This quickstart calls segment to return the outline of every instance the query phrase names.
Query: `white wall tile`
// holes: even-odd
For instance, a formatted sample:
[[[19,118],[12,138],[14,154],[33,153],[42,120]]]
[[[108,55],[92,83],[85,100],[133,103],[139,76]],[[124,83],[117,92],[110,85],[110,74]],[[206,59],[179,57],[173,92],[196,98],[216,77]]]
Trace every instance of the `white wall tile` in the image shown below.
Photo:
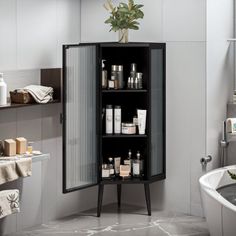
[[[16,121],[16,110],[12,109],[14,110],[1,110],[0,113],[0,140],[9,139],[7,138],[12,138],[16,137],[16,126],[17,128]]]
[[[42,222],[42,200],[41,193],[42,195],[41,176],[41,164],[42,163],[38,162],[32,164],[32,176],[18,180],[18,187],[20,191],[20,207],[21,211],[17,215],[17,230],[19,231],[23,229],[31,227],[34,225],[40,225]]]
[[[33,146],[34,150],[41,150],[42,131],[41,112],[41,105],[36,105],[38,106],[33,106],[22,108],[18,108],[17,111],[17,136],[24,137],[29,141],[33,141],[34,142]]]
[[[18,67],[19,69],[38,68],[46,68],[55,67],[56,65],[57,34],[56,21],[56,0],[44,0],[40,1],[34,0],[18,0],[17,3],[17,55]]]
[[[14,70],[10,71],[3,71],[4,75],[4,79],[7,84],[8,94],[9,97],[9,91],[12,91],[16,89],[17,88],[22,88],[28,85],[34,84],[35,85],[39,85],[40,83],[40,70]]]
[[[206,37],[206,0],[164,0],[164,37],[166,41],[205,41]]]
[[[116,41],[117,37],[117,34],[113,32],[109,32],[109,25],[105,24],[104,21],[109,17],[109,13],[104,9],[103,4],[106,2],[102,0],[92,0],[88,1],[86,0],[82,0],[81,3],[81,42],[105,42]],[[118,0],[114,0],[114,4],[117,4]]]
[[[56,22],[57,36],[57,65],[58,67],[62,67],[62,45],[65,44],[78,44],[80,41],[80,0],[70,0],[68,3],[68,0],[57,0],[56,3],[57,23]]]
[[[221,139],[222,129],[222,123],[226,118],[227,110],[227,104],[232,98],[233,91],[234,85],[234,54],[235,50],[233,45],[226,41],[208,41],[207,44],[207,65],[208,63],[207,72],[207,108],[208,106],[207,113],[207,155],[212,155],[213,160],[208,166],[210,170],[219,167],[220,161],[220,148],[219,143]]]
[[[142,4],[145,6],[141,9],[144,11],[144,18],[140,20],[139,19],[140,24],[140,28],[138,31],[132,30],[129,31],[130,35],[129,40],[135,42],[159,42],[163,41],[163,2],[166,0],[140,0],[134,2],[138,4]]]
[[[234,4],[234,0],[208,0],[207,3],[207,41],[217,41],[222,40],[224,41],[230,38],[234,38],[234,15],[235,9]]]
[[[42,163],[43,167],[42,171],[43,205],[43,222],[45,223],[57,217],[57,207],[56,203],[57,195],[57,167],[56,165],[57,161],[61,161],[61,157],[57,155],[57,149],[61,149],[63,147],[54,148],[57,147],[57,140],[60,135],[59,129],[61,129],[61,125],[59,124],[60,116],[60,109],[58,104],[53,104],[49,105],[42,106],[42,153],[50,153],[50,159]]]
[[[0,44],[0,70],[7,70],[16,68],[17,63],[16,58],[16,44],[17,40],[16,33],[16,28],[17,24],[16,19],[16,0],[1,0],[0,3],[0,27],[1,31]]]

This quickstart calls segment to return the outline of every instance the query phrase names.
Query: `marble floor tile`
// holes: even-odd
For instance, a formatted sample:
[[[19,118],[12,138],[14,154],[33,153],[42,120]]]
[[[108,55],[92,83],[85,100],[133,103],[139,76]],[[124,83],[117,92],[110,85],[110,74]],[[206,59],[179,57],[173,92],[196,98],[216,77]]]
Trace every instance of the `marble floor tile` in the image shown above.
[[[51,236],[55,235],[66,236],[112,236],[110,235],[119,236],[197,236],[209,236],[206,224],[205,219],[173,212],[165,212],[154,210],[152,212],[152,216],[147,216],[146,209],[140,208],[139,207],[123,205],[119,211],[116,206],[114,204],[103,207],[100,219],[96,217],[96,209],[90,210],[82,213],[78,215],[74,215],[60,220],[54,221],[44,225],[10,235],[8,236]]]

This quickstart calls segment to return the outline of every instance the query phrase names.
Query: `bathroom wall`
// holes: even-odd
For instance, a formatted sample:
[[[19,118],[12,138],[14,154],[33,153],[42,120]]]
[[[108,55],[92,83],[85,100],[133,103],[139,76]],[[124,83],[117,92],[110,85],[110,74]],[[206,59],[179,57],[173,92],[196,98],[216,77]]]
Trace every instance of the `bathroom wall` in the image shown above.
[[[192,0],[137,0],[136,2],[144,4],[145,17],[141,22],[139,31],[130,31],[130,41],[136,41],[167,42],[167,96],[166,100],[167,112],[167,147],[167,180],[152,184],[151,188],[152,204],[153,208],[174,210],[197,215],[203,215],[199,189],[198,179],[205,171],[200,164],[200,158],[211,153],[213,161],[206,170],[209,170],[218,166],[219,158],[219,137],[221,133],[221,121],[226,115],[226,105],[232,90],[233,73],[233,49],[226,40],[233,37],[233,0],[216,0],[218,1]],[[109,16],[102,6],[105,0],[82,0],[81,10],[81,41],[117,41],[117,34],[108,32],[110,28],[102,22]],[[122,201],[127,203],[145,205],[143,186],[130,186],[123,191]],[[116,0],[114,3],[120,2]]]
[[[62,146],[61,125],[59,122],[59,117],[61,110],[61,104],[50,104],[46,105],[6,110],[0,110],[0,139],[11,138],[19,136],[24,136],[34,142],[34,148],[51,154],[50,160],[36,163],[33,164],[33,173],[32,177],[22,179],[0,186],[0,190],[15,188],[20,189],[21,195],[21,213],[16,215],[12,215],[0,220],[0,235],[18,231],[22,229],[45,223],[51,220],[76,213],[96,206],[97,197],[97,187],[68,194],[62,194]],[[80,0],[44,0],[40,1],[34,0],[0,0],[0,27],[1,31],[0,44],[0,71],[4,72],[4,76],[9,90],[31,84],[39,84],[40,78],[40,68],[62,67],[62,43],[78,43],[80,40]],[[115,194],[114,189],[106,188],[104,198],[104,204],[113,201]]]

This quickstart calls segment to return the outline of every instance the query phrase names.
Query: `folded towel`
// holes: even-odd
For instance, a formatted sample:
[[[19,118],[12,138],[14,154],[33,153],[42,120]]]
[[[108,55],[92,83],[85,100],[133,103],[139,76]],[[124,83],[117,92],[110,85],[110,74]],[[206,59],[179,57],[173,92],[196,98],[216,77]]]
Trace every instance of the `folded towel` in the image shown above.
[[[0,218],[2,218],[8,215],[20,212],[19,203],[19,190],[15,189],[13,190],[9,190],[1,191],[0,194]]]
[[[24,87],[24,90],[28,91],[30,93],[37,103],[47,103],[53,100],[53,89],[52,87],[48,87],[39,85],[31,85]]]
[[[17,179],[18,179],[18,174],[16,172],[16,165],[15,161],[9,161],[5,162],[0,162],[0,184],[2,184],[8,182],[13,181]]]
[[[20,177],[24,177],[31,176],[32,174],[32,158],[20,158],[20,159],[16,161],[16,171]]]
[[[14,91],[20,92],[25,91],[31,94],[34,99],[37,103],[47,103],[53,100],[53,89],[54,88],[45,86],[37,85],[30,85],[21,89],[17,89]]]
[[[25,177],[33,175],[32,174],[32,158],[28,158],[10,157],[1,157],[0,160],[0,184],[2,184],[8,182],[13,181],[21,177]]]

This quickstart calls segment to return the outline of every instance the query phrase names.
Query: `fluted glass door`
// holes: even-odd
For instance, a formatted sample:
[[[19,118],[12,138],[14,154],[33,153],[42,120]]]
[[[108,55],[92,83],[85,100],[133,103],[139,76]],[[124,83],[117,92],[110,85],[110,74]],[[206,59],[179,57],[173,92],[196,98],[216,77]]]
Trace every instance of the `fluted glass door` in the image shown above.
[[[63,165],[64,173],[63,180],[64,192],[68,192],[82,188],[88,187],[97,184],[97,148],[96,125],[96,71],[97,66],[96,59],[97,58],[95,45],[73,45],[64,47],[63,75],[64,87],[63,103],[64,107],[63,112],[64,115],[63,120],[63,140]]]

